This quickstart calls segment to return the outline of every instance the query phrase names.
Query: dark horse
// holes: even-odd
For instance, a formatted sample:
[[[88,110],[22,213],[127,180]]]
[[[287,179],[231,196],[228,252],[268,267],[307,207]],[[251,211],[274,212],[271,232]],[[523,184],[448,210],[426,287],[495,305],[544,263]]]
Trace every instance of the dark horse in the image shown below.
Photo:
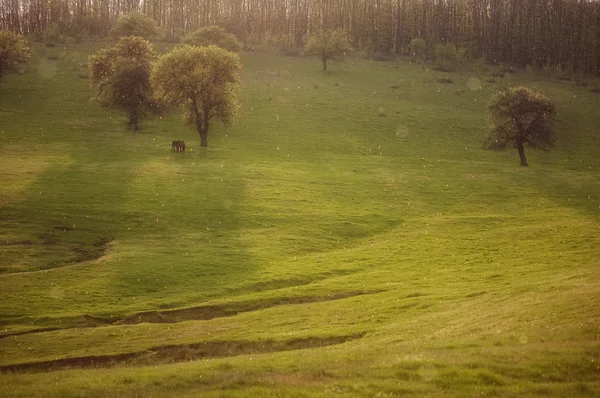
[[[185,152],[185,142],[183,141],[173,141],[172,144],[172,151],[181,152]]]

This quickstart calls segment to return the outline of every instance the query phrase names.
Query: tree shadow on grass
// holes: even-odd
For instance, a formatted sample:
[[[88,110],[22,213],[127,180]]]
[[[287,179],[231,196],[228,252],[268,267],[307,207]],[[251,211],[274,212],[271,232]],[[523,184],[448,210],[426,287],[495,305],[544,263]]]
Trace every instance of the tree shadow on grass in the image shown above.
[[[598,184],[598,173],[587,170],[578,171],[574,170],[560,171],[535,170],[530,181],[539,191],[543,193],[547,199],[561,206],[576,209],[596,219],[600,218],[600,184]]]
[[[4,204],[0,210],[0,233],[4,239],[1,255],[0,287],[7,295],[2,306],[2,320],[31,323],[35,317],[45,316],[47,323],[65,313],[120,314],[146,309],[166,308],[225,291],[230,282],[236,283],[253,270],[252,259],[238,237],[238,230],[242,224],[238,207],[244,196],[243,185],[233,169],[218,174],[219,167],[212,162],[198,163],[199,157],[190,156],[171,159],[171,154],[151,143],[132,154],[120,143],[84,142],[70,146],[70,163],[56,165],[40,173],[25,191],[20,194],[23,200]],[[168,164],[163,173],[142,168],[145,163],[157,163],[159,169]],[[104,255],[102,262],[90,261]],[[143,136],[140,141],[152,141]]]
[[[139,224],[136,228],[123,228],[123,240],[128,252],[121,257],[121,265],[115,273],[112,289],[124,301],[129,301],[129,305],[137,308],[140,297],[148,296],[143,308],[172,308],[223,295],[232,286],[239,285],[254,269],[254,263],[247,247],[242,241],[240,231],[244,223],[244,213],[240,208],[245,196],[243,183],[235,167],[222,168],[217,162],[211,161],[202,153],[177,156],[158,162],[151,162],[138,171],[138,177],[132,181],[132,189],[143,196],[138,200],[130,199],[124,213],[138,214],[150,223]]]

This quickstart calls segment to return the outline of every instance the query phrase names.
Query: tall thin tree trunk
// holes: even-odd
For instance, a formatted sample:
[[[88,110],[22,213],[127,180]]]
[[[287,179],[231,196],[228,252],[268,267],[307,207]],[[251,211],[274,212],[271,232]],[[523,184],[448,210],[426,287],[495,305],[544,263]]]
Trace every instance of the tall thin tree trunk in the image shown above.
[[[525,154],[524,148],[522,143],[518,143],[517,146],[520,158],[521,166],[528,166],[527,160]]]
[[[197,120],[197,124],[200,137],[201,141],[201,147],[208,147],[208,141],[209,119],[209,114],[208,110],[204,109],[202,117],[202,120]]]
[[[327,59],[328,58],[324,57],[322,59],[323,66],[323,70],[324,72],[327,71]]]
[[[206,131],[202,132],[200,132],[201,146],[202,147],[208,147],[208,141],[207,136],[208,138],[208,132]]]
[[[402,2],[401,0],[397,0],[396,19],[396,54],[401,56],[402,52]]]

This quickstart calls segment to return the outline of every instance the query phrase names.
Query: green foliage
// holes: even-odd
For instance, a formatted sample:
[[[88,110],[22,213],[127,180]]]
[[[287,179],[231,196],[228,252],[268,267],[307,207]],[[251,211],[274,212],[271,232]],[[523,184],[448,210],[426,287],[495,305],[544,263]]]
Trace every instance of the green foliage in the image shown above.
[[[281,34],[277,35],[269,33],[265,35],[265,44],[270,47],[273,48],[289,47],[293,46],[294,42],[294,34]]]
[[[339,61],[343,60],[347,52],[352,51],[352,48],[348,40],[344,31],[340,29],[328,31],[319,31],[310,35],[308,42],[304,49],[304,55],[310,55],[319,57],[323,63],[323,71],[327,71],[327,61],[331,59]]]
[[[27,61],[30,56],[31,52],[25,39],[21,36],[8,31],[0,30],[0,81],[3,76],[9,73],[16,73]]]
[[[203,47],[198,47],[187,45],[177,47],[170,52],[160,57],[153,69],[151,79],[156,98],[161,102],[171,107],[181,107],[185,113],[187,121],[195,126],[201,138],[201,146],[208,146],[208,132],[211,119],[216,118],[220,120],[225,124],[229,124],[233,119],[237,109],[237,91],[239,87],[239,79],[238,72],[241,68],[241,63],[238,55],[214,45]]]
[[[426,49],[426,44],[424,40],[420,38],[415,38],[411,40],[410,46],[412,54],[416,56],[418,60],[424,57]]]
[[[183,29],[176,27],[178,28],[174,28],[168,29],[164,32],[164,40],[165,42],[174,43],[180,43],[184,34]]]
[[[536,149],[547,150],[553,146],[555,140],[556,118],[557,113],[556,104],[550,99],[542,94],[521,86],[500,91],[493,99],[489,108],[490,116],[493,122],[489,135],[483,144],[485,148],[495,150],[503,150],[507,148],[518,148],[522,166],[527,166],[527,161],[523,151],[525,146]]]
[[[147,40],[155,40],[162,34],[156,22],[151,18],[140,12],[131,12],[126,14],[125,14],[118,19],[116,24],[110,32],[110,35],[115,38],[130,36],[136,36],[141,37]]]
[[[60,23],[54,22],[47,27],[43,34],[38,32],[33,32],[31,37],[35,37],[37,41],[42,41],[49,47],[70,42],[72,43],[79,43],[83,41],[84,37],[88,36],[88,32],[77,23],[74,22],[70,23]]]
[[[43,40],[47,45],[51,46],[59,44],[64,43],[65,38],[61,31],[60,26],[56,23],[51,23],[43,33]]]
[[[208,26],[206,27],[201,27],[184,38],[183,43],[196,46],[205,46],[214,45],[232,52],[240,52],[242,48],[242,45],[233,34],[228,32],[223,28],[219,26]]]
[[[447,43],[445,44],[437,44],[435,47],[435,54],[436,62],[440,65],[446,67],[456,67],[462,62],[465,52],[463,48],[457,49],[453,43]]]
[[[116,108],[126,111],[129,116],[129,123],[135,130],[139,128],[139,120],[150,112],[158,109],[152,98],[152,93],[149,80],[152,63],[155,57],[155,53],[150,43],[141,37],[130,36],[121,38],[115,46],[104,48],[89,57],[89,76],[91,84],[97,91],[97,98],[101,104],[107,107]]]

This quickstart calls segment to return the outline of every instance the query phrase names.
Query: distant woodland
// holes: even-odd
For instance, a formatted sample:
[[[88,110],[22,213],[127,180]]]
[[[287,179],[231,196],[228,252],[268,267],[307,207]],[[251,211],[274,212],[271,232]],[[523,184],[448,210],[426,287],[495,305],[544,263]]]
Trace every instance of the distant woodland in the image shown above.
[[[354,49],[372,54],[398,55],[412,54],[411,41],[416,38],[424,39],[427,47],[424,54],[432,54],[437,44],[451,43],[464,51],[464,57],[472,60],[483,59],[487,62],[555,69],[562,71],[600,76],[600,1],[596,0],[0,0],[0,28],[28,35],[42,35],[49,29],[57,30],[69,36],[101,37],[106,35],[119,16],[130,11],[140,11],[156,20],[165,33],[164,40],[175,41],[202,26],[219,24],[233,33],[247,46],[264,45],[276,47],[298,47],[304,45],[308,33],[316,30],[340,28],[346,31]]]

